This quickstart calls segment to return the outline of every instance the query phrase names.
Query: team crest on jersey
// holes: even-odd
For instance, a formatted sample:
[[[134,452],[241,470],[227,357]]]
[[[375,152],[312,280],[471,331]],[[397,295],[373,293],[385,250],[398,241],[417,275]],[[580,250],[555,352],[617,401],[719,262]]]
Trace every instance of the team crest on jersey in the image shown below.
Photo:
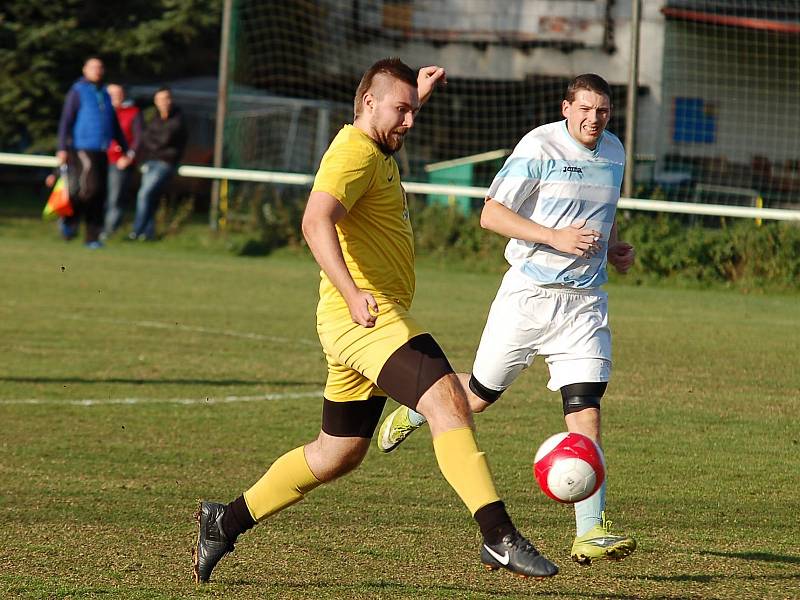
[[[405,189],[401,186],[402,195],[403,199],[403,205],[402,218],[404,221],[408,221],[410,216]]]
[[[565,166],[564,165],[562,173],[576,173],[580,175],[584,174],[583,173],[581,167],[573,166]]]

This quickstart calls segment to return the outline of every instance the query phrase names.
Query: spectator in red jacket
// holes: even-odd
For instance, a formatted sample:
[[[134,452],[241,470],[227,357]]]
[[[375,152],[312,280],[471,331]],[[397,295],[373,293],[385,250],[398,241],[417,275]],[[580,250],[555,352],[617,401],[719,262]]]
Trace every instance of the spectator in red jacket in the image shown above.
[[[127,155],[116,141],[112,140],[107,152],[108,160],[108,175],[107,196],[104,229],[104,236],[109,237],[118,229],[122,221],[124,197],[131,177],[132,169],[129,161],[124,158],[134,158],[139,146],[143,125],[143,118],[140,109],[132,102],[127,100],[124,88],[117,84],[109,84],[106,88],[110,97],[121,129],[130,149]]]

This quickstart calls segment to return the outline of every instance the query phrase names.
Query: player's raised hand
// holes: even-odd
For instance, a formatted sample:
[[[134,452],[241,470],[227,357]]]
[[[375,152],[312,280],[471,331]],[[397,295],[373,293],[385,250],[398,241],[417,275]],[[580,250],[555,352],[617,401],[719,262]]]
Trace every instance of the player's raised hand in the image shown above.
[[[607,251],[608,262],[614,266],[619,273],[626,273],[634,263],[635,259],[635,251],[633,246],[623,241],[618,241],[613,244],[610,244]]]
[[[600,248],[599,242],[601,237],[600,232],[586,227],[586,220],[584,219],[575,222],[566,227],[554,230],[552,236],[551,246],[557,250],[584,258],[589,258],[595,255]]]
[[[422,105],[426,102],[437,85],[437,84],[444,85],[447,83],[445,69],[434,65],[423,67],[419,70],[417,82],[419,99]]]
[[[378,316],[379,308],[377,303],[374,298],[370,293],[360,290],[351,297],[345,299],[347,303],[351,316],[353,322],[366,328],[374,327],[376,321]]]

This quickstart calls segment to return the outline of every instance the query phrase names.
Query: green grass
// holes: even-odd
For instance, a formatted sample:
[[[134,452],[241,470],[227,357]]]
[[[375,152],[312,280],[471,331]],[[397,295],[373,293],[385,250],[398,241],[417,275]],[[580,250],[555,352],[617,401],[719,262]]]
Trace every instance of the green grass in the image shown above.
[[[211,585],[198,589],[190,582],[190,551],[194,536],[192,514],[197,497],[229,501],[254,482],[278,455],[312,438],[318,430],[325,366],[313,326],[318,269],[306,255],[284,252],[260,259],[232,257],[198,231],[158,244],[114,243],[99,253],[56,240],[54,227],[0,213],[0,422],[4,428],[0,448],[0,598],[521,598],[533,595],[566,599],[800,598],[800,551],[798,547],[800,448],[800,304],[798,297],[610,285],[616,373],[604,403],[604,439],[610,468],[608,509],[617,529],[636,535],[641,548],[625,562],[580,568],[567,559],[575,524],[571,508],[547,500],[535,486],[530,470],[534,450],[546,436],[564,429],[559,396],[545,391],[546,368],[538,361],[491,410],[477,418],[479,437],[515,521],[563,570],[553,581],[532,582],[484,572],[478,565],[478,536],[469,515],[438,473],[427,432],[420,432],[390,456],[371,451],[362,468],[256,528],[219,567]],[[417,317],[431,328],[458,369],[468,370],[499,276],[422,265],[418,272]]]

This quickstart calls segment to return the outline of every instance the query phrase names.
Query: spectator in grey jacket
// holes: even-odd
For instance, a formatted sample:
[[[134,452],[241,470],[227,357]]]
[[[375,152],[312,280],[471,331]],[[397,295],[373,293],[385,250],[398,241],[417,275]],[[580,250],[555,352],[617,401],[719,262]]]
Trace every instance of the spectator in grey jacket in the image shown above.
[[[156,239],[155,224],[155,216],[161,192],[176,172],[178,164],[184,152],[187,140],[187,129],[181,110],[173,104],[171,89],[162,86],[154,95],[154,103],[157,109],[157,115],[147,124],[143,133],[139,149],[142,177],[136,204],[136,212],[133,229],[129,236],[130,239],[151,240]]]

